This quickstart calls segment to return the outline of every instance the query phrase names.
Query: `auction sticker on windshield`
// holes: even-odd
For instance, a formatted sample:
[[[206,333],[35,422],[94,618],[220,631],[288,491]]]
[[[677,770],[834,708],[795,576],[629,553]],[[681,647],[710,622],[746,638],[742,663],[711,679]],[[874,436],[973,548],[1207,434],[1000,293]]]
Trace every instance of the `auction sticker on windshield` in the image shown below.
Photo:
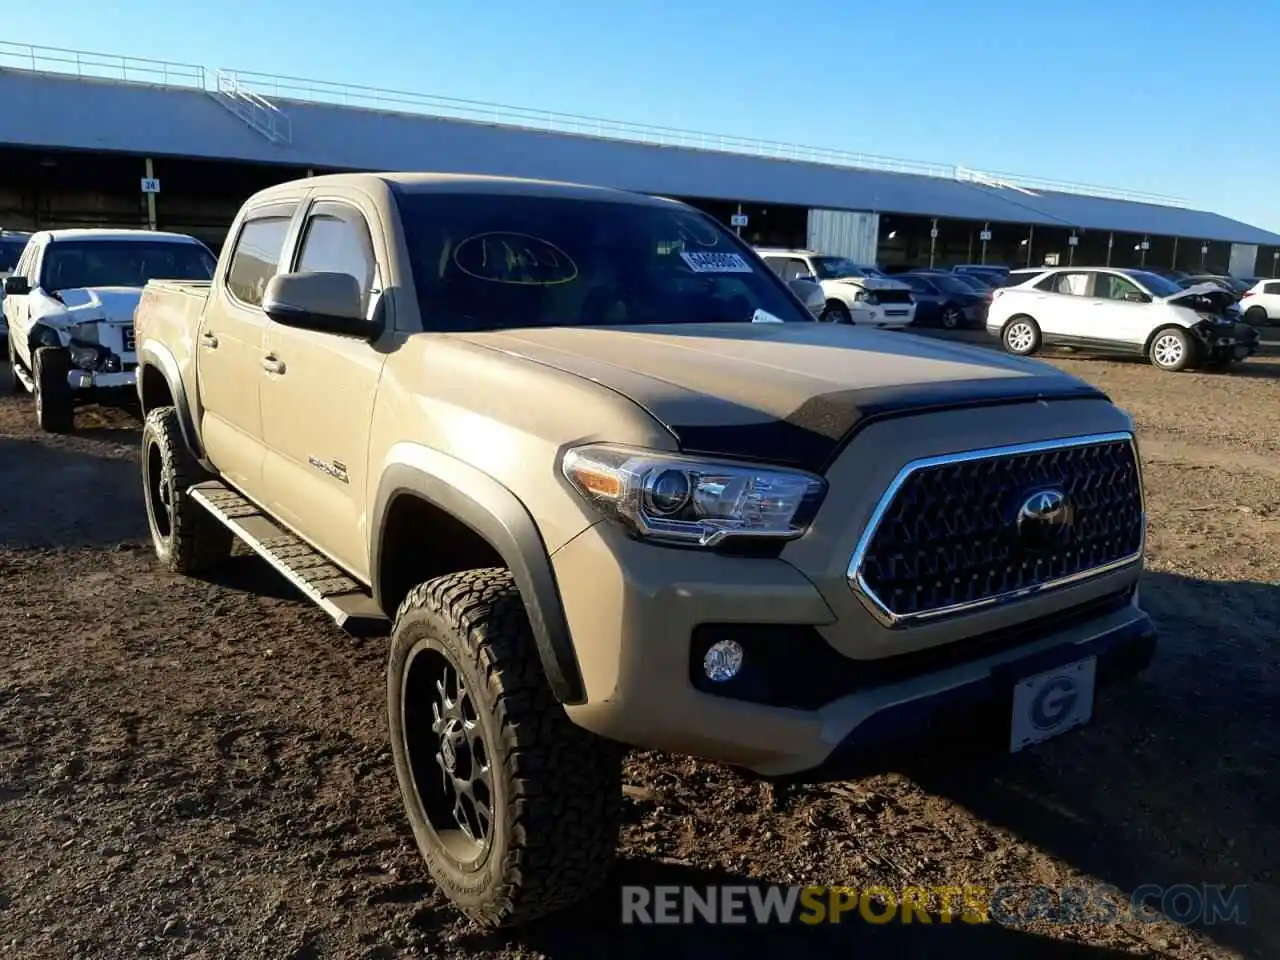
[[[694,273],[754,273],[753,268],[737,253],[690,252],[681,252],[680,256]]]

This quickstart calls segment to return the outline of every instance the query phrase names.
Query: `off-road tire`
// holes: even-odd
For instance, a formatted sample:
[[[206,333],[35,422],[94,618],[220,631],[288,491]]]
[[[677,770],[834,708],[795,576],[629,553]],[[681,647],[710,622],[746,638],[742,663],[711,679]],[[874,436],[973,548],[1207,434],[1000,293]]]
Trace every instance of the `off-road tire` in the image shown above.
[[[1186,331],[1179,327],[1169,326],[1157,330],[1152,336],[1147,352],[1150,363],[1161,370],[1172,372],[1183,371],[1195,362],[1197,355],[1196,345]],[[1176,341],[1181,346],[1174,360],[1171,347],[1165,347],[1166,341]]]
[[[571,722],[547,684],[518,589],[509,570],[490,567],[443,576],[413,588],[398,609],[392,633],[387,676],[389,724],[396,774],[417,844],[438,887],[463,913],[486,927],[507,927],[525,923],[576,904],[602,887],[614,864],[621,821],[621,746],[590,733]],[[416,785],[408,743],[423,726],[405,715],[417,702],[404,692],[419,680],[411,664],[437,662],[440,654],[460,679],[475,710],[492,780],[490,840],[468,864],[451,854],[431,824]],[[414,754],[422,763],[435,745],[429,722]],[[422,774],[441,782],[440,751]]]
[[[1001,341],[1005,351],[1018,356],[1032,356],[1042,347],[1042,333],[1037,323],[1032,317],[1025,315],[1018,315],[1011,318],[1005,325],[1001,333]]]
[[[850,325],[854,324],[850,310],[844,303],[833,299],[826,302],[821,318],[826,322]]]
[[[34,395],[37,423],[42,431],[55,434],[68,433],[74,429],[74,411],[73,392],[68,381],[71,368],[70,355],[63,347],[38,347],[33,353],[33,368],[31,372],[35,387]]]
[[[144,420],[141,443],[142,475],[146,511],[153,544],[158,559],[171,573],[190,574],[211,568],[226,559],[231,553],[234,534],[187,494],[192,485],[212,478],[198,463],[190,452],[182,435],[178,412],[173,406],[154,408]],[[167,485],[170,509],[164,512],[163,501],[156,502]]]
[[[10,392],[16,395],[25,395],[27,391],[17,374],[17,369],[21,362],[17,355],[13,336],[6,336],[10,380],[9,387]]]

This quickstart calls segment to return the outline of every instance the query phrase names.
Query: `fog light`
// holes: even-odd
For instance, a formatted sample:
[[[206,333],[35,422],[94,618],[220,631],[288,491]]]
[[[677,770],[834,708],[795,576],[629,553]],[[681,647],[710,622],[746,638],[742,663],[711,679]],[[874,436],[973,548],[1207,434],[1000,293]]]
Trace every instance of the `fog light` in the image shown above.
[[[717,683],[731,680],[739,671],[743,663],[744,652],[740,644],[732,640],[723,640],[715,643],[707,651],[703,660],[704,672],[709,679]]]

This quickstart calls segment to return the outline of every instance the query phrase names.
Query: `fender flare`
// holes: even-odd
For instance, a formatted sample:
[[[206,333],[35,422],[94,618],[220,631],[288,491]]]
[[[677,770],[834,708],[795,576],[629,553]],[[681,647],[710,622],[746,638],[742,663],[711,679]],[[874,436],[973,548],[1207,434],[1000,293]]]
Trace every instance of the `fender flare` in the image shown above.
[[[189,403],[177,361],[168,348],[153,340],[146,340],[137,350],[138,363],[135,387],[140,405],[145,410],[143,398],[144,372],[147,368],[154,368],[159,371],[166,382],[178,414],[181,433],[188,448],[198,460],[205,465],[205,454],[193,421]]]
[[[585,689],[548,550],[533,516],[513,493],[490,476],[449,456],[416,444],[404,443],[394,446],[381,476],[370,522],[370,578],[378,605],[384,605],[380,593],[382,532],[391,507],[399,496],[417,496],[454,517],[484,539],[503,559],[518,586],[548,684],[559,702],[569,705],[586,703]]]

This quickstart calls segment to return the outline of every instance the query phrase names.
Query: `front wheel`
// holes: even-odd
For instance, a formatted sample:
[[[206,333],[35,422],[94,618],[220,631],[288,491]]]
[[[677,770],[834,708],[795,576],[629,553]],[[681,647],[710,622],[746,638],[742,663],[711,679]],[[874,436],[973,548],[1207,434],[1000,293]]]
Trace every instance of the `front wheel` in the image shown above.
[[[1190,365],[1194,358],[1194,349],[1191,340],[1181,328],[1169,327],[1157,332],[1153,338],[1149,350],[1149,359],[1153,365],[1163,370],[1173,372],[1182,371]]]
[[[61,347],[39,347],[34,352],[32,374],[37,423],[42,431],[49,433],[70,433],[74,427],[74,408],[73,393],[69,381],[71,369],[69,352]]]
[[[828,300],[820,319],[827,322],[843,324],[852,324],[852,317],[849,308],[844,304],[835,300]]]
[[[153,409],[145,418],[142,431],[142,474],[145,503],[153,545],[158,559],[171,572],[189,574],[215,566],[230,555],[233,543],[233,533],[190,497],[187,489],[193,484],[209,478],[188,450],[181,431],[177,410],[171,406]]]
[[[1035,353],[1040,347],[1042,338],[1040,329],[1034,319],[1024,316],[1012,318],[1006,325],[1002,334],[1002,342],[1007,352],[1020,356],[1028,356]]]
[[[416,842],[439,889],[465,914],[487,927],[511,926],[547,915],[582,901],[602,886],[614,862],[621,819],[621,747],[573,724],[547,685],[518,589],[508,570],[492,568],[467,571],[434,579],[415,587],[397,610],[387,674],[389,724],[396,775]]]

